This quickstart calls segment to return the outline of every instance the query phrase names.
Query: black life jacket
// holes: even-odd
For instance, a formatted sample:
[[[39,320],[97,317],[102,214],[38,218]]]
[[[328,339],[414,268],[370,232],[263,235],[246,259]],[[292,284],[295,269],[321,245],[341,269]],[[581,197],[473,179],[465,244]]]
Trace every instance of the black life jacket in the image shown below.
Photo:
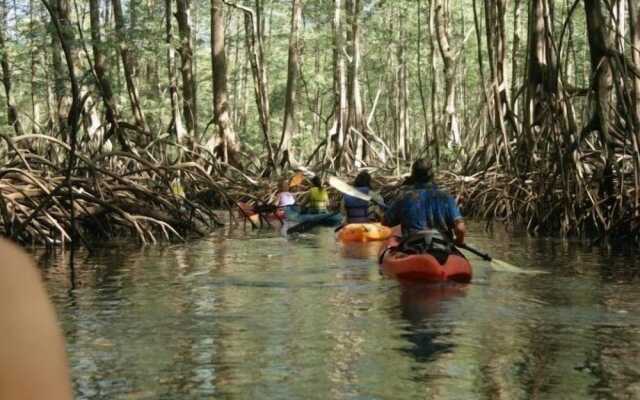
[[[369,202],[358,198],[347,195],[345,195],[344,200],[346,211],[347,222],[352,223],[365,223],[370,221],[369,214]],[[368,187],[357,187],[358,190],[363,193],[368,194],[370,190]]]

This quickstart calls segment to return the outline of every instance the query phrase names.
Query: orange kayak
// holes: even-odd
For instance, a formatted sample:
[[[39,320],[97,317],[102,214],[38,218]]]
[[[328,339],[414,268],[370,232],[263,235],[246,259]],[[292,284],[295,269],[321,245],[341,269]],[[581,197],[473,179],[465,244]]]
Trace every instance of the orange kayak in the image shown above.
[[[351,223],[343,227],[338,234],[338,238],[343,242],[356,242],[379,241],[388,239],[392,234],[393,232],[391,228],[384,226],[379,223]]]
[[[398,245],[398,237],[393,237],[386,242],[381,254],[382,255],[380,268],[385,275],[401,280],[429,282],[434,282],[453,281],[461,283],[466,283],[470,282],[472,275],[472,269],[470,263],[465,257],[458,253],[454,253],[449,255],[443,265],[431,254],[427,253],[415,254],[408,254],[392,249]]]

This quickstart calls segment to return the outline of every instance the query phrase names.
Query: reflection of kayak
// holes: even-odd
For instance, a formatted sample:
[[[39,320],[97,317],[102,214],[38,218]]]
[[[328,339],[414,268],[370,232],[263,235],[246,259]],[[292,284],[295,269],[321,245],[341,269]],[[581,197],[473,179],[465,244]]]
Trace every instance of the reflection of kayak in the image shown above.
[[[391,228],[383,226],[379,223],[351,223],[343,227],[340,231],[337,238],[344,242],[360,242],[386,240],[391,236],[393,232]]]
[[[335,226],[340,224],[343,216],[339,213],[318,213],[314,214],[308,213],[301,213],[290,210],[286,214],[286,219],[291,222],[298,223],[312,222],[316,222],[320,225],[327,226]]]
[[[466,294],[467,285],[462,285],[452,282],[429,283],[425,284],[417,282],[413,282],[401,281],[401,295],[400,300],[403,317],[412,322],[418,322],[442,311],[442,306],[444,302],[459,297],[464,297]]]
[[[285,216],[284,210],[280,209],[274,212],[264,213],[260,214],[256,212],[253,206],[247,203],[243,202],[238,202],[238,206],[239,206],[246,217],[256,224],[260,223],[260,216],[261,216],[271,223],[272,222],[282,221]]]
[[[452,281],[466,283],[471,280],[472,272],[471,266],[468,260],[458,252],[449,254],[443,264],[430,253],[408,254],[394,249],[398,244],[398,238],[394,236],[385,243],[381,259],[381,269],[384,274],[402,280],[430,282]]]
[[[375,259],[384,245],[383,241],[373,241],[369,242],[345,242],[340,246],[340,252],[341,256],[345,258],[358,259]]]

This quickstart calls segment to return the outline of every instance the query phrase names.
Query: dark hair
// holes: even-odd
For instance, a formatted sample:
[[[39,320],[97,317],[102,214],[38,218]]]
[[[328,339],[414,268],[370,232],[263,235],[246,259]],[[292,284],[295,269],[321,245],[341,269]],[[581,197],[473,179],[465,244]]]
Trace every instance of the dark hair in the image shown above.
[[[371,177],[367,171],[361,171],[356,177],[353,185],[356,187],[366,187],[370,188],[371,184]]]
[[[315,188],[316,187],[321,188],[322,186],[322,182],[321,178],[317,175],[315,175],[311,180],[311,182]]]
[[[413,184],[417,183],[427,183],[433,181],[433,171],[431,162],[423,158],[417,160],[412,164],[410,180]]]

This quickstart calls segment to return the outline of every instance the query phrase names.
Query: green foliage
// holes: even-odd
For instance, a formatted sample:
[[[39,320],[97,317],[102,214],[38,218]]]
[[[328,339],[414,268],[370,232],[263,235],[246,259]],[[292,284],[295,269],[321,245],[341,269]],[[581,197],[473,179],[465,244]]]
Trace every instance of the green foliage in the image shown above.
[[[409,143],[414,152],[419,153],[427,140],[438,134],[444,161],[455,161],[458,151],[445,149],[448,139],[442,125],[444,87],[442,62],[436,40],[431,35],[430,1],[391,1],[365,0],[358,21],[361,49],[361,65],[359,73],[365,116],[369,115],[380,90],[370,129],[392,147],[397,146],[397,82],[400,63],[405,63],[408,76]],[[51,46],[54,33],[49,17],[39,2],[20,0],[9,13],[9,21],[5,28],[7,39],[6,51],[12,65],[11,78],[21,121],[29,127],[36,118],[44,127],[49,114],[46,109],[53,106],[49,93],[59,78],[68,87],[66,75],[57,75],[53,69],[53,52],[60,52],[60,48]],[[297,91],[298,132],[292,143],[306,155],[324,140],[334,112],[333,39],[333,2],[309,0],[303,2],[303,26],[301,34],[301,73]],[[164,2],[134,0],[124,3],[127,29],[127,41],[136,69],[135,78],[151,128],[158,133],[164,132],[170,123]],[[479,128],[478,116],[485,112],[483,86],[487,87],[490,68],[486,42],[484,7],[482,1],[477,4],[483,63],[478,66],[478,45],[474,23],[474,0],[462,0],[451,4],[448,33],[450,43],[456,54],[456,108],[461,120],[462,138],[465,143],[475,137]],[[227,71],[232,119],[246,151],[263,152],[263,142],[247,55],[244,20],[241,11],[225,6]],[[284,110],[291,11],[291,1],[264,0],[262,8],[265,60],[269,86],[271,135],[273,143],[278,143]],[[204,131],[212,118],[212,99],[209,0],[193,0],[191,12],[194,36],[195,74],[197,83],[198,123],[203,140],[216,133],[215,125]],[[512,98],[517,98],[525,76],[528,2],[521,2],[519,21],[514,26],[514,2],[508,2],[505,18],[507,84],[513,87]],[[577,87],[585,87],[589,80],[588,55],[584,10],[579,6],[569,21],[563,42],[563,72],[567,82]],[[111,78],[123,120],[132,120],[118,49],[120,44],[115,36],[111,9],[101,2],[103,44],[107,58],[108,74]],[[76,26],[74,47],[79,53],[82,85],[99,97],[99,91],[89,67],[91,49],[87,0],[72,1],[72,21],[82,29],[83,44]],[[555,0],[554,31],[558,38],[566,20],[569,4],[565,1]],[[342,13],[346,39],[351,30],[345,9]],[[172,47],[180,46],[174,18]],[[513,48],[516,28],[520,42],[515,52]],[[40,105],[40,115],[33,116],[34,103]],[[398,58],[401,48],[405,55],[404,62]],[[254,2],[238,2],[254,8]],[[511,71],[513,61],[517,62],[517,71]],[[180,58],[176,54],[176,66],[180,68]],[[30,62],[35,61],[33,77]],[[436,112],[434,125],[432,105]],[[33,22],[26,17],[33,13]],[[348,54],[349,48],[339,50]],[[320,113],[316,115],[316,103]]]

